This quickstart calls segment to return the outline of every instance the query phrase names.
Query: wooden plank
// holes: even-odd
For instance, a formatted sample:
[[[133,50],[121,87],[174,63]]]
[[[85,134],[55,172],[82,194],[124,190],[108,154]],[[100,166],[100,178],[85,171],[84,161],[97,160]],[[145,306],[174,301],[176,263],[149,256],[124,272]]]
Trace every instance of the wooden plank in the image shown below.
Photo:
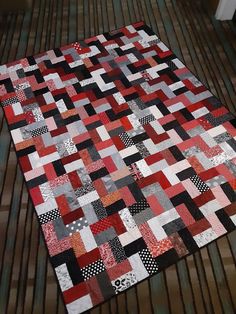
[[[196,252],[194,255],[194,260],[196,267],[197,274],[200,287],[202,294],[204,306],[206,308],[206,312],[209,313],[214,313],[212,302],[211,297],[210,299],[210,294],[205,271],[204,266],[200,252]]]
[[[22,261],[21,265],[21,269],[19,277],[19,282],[17,294],[16,313],[17,314],[23,313],[24,307],[24,299],[26,291],[27,283],[27,271],[29,259],[30,249],[30,243],[32,228],[32,224],[31,224],[33,216],[33,209],[32,205],[28,200],[27,209],[27,214],[25,223],[24,234],[24,247]],[[28,193],[26,189],[24,184],[24,189],[23,196],[25,192],[26,194],[27,193],[27,197],[28,199]]]
[[[187,264],[187,268],[189,275],[191,284],[191,288],[193,292],[194,301],[196,309],[196,313],[202,314],[200,313],[206,313],[206,308],[204,304],[203,294],[202,289],[200,284],[196,267],[195,260],[193,255],[191,255],[186,258]]]
[[[120,27],[124,26],[124,18],[122,9],[120,0],[113,0],[113,8],[114,12],[118,12],[121,14],[115,14],[116,28],[120,28]]]
[[[194,34],[196,46],[195,47],[197,55],[198,53],[200,63],[204,65],[206,75],[207,83],[207,84],[210,89],[212,93],[218,97],[221,96],[217,93],[221,90],[220,87],[219,82],[222,78],[215,76],[215,75],[214,71],[218,71],[215,69],[213,61],[211,59],[211,55],[209,51],[208,45],[205,45],[205,40],[203,40],[204,36],[203,35],[204,30],[201,30],[199,23],[196,16],[197,14],[194,9],[191,12],[191,8],[183,6],[182,4],[181,9],[183,9],[185,14],[188,18],[189,20],[189,24],[191,28],[191,32]],[[191,24],[190,22],[191,19]]]
[[[37,254],[36,264],[35,281],[34,285],[33,306],[33,312],[38,313],[42,313],[44,308],[45,296],[46,275],[47,267],[46,269],[47,261],[47,253],[45,249],[44,248],[44,242],[42,238],[42,234],[40,230],[39,235],[39,246]]]
[[[183,259],[177,263],[177,270],[180,288],[181,290],[182,297],[185,310],[185,312],[189,314],[194,313],[196,312],[194,296],[193,298],[193,292],[191,284],[190,279],[187,268],[186,260],[184,259]]]
[[[229,241],[231,252],[235,262],[236,260],[236,243],[235,239],[236,235],[236,231],[233,232],[227,235],[227,237]]]
[[[130,10],[131,14],[133,11],[134,17],[135,15],[134,21],[138,21],[142,20],[142,17],[140,15],[138,6],[138,2],[134,0],[128,0],[128,2],[130,6]]]
[[[77,0],[70,0],[69,3],[69,24],[68,41],[70,43],[75,42],[77,39],[77,21],[76,17],[77,13]]]
[[[138,303],[139,313],[152,313],[152,306],[149,291],[149,287],[148,280],[145,280],[143,281],[137,285],[137,295]],[[120,313],[122,313],[121,311]]]
[[[41,44],[41,40],[44,24],[42,21],[43,21],[45,6],[45,0],[42,0],[40,3],[39,14],[38,18],[38,22],[35,36],[38,40],[35,41],[34,49],[34,53],[38,53],[40,50]],[[18,53],[17,58],[19,58],[21,57],[20,52],[21,54],[21,46],[23,46],[25,42],[22,37],[21,41],[20,39],[20,44]],[[25,35],[24,35],[25,37],[27,36]]]
[[[203,270],[205,274],[206,284],[208,289],[209,295],[210,300],[213,307],[214,312],[221,313],[222,309],[222,303],[220,300],[219,291],[218,291],[214,275],[211,265],[211,261],[207,250],[208,249],[204,248],[200,251],[201,260],[202,264],[201,266],[204,268]]]
[[[154,312],[155,313],[162,314],[166,314],[170,313],[170,308],[169,306],[168,293],[165,279],[165,275],[164,272],[160,272],[149,279],[151,291],[151,300]]]
[[[61,39],[60,46],[62,46],[68,44],[68,33],[69,15],[69,4],[70,0],[63,0],[62,14],[62,18],[61,23],[62,23],[61,30]]]
[[[140,14],[141,20],[145,21],[146,24],[150,26],[151,25],[149,15],[146,9],[145,2],[146,1],[140,0],[137,1]]]
[[[31,23],[30,21],[28,36],[26,49],[25,54],[26,56],[33,55],[35,51],[35,48],[36,40],[38,37],[36,36],[37,32],[38,24],[39,19],[40,7],[37,3],[36,0],[34,0],[32,4],[32,8]],[[21,28],[20,29],[21,31]]]
[[[118,312],[119,313],[127,313],[127,307],[126,296],[126,292],[123,293],[119,294],[118,294],[116,298],[117,298],[117,302],[118,308],[117,306]]]
[[[84,34],[84,38],[86,38],[90,37],[91,31],[90,13],[89,4],[90,4],[90,0],[84,0],[83,3],[83,18]]]
[[[236,34],[235,27],[232,27],[232,22],[224,21],[225,22],[221,22],[220,25],[224,28],[224,32],[225,38],[224,40],[226,40],[230,42],[231,49],[233,49],[236,54],[236,43],[235,38]]]
[[[100,34],[104,32],[103,14],[102,9],[102,5],[101,1],[103,0],[97,0],[97,17],[98,29],[98,33]]]
[[[165,272],[166,276],[168,292],[170,297],[169,299],[170,301],[170,312],[182,313],[186,313],[184,311],[184,306],[181,294],[179,283],[176,269],[176,265],[171,265],[173,266],[168,267]]]
[[[213,271],[215,280],[217,285],[217,289],[219,293],[219,297],[220,297],[224,313],[230,313],[228,314],[234,313],[233,308],[232,298],[229,292],[228,284],[226,278],[225,279],[225,274],[222,263],[217,246],[216,242],[213,242],[207,247],[208,253],[210,257],[211,264]]]
[[[116,296],[115,296],[111,298],[112,299],[108,301],[109,305],[109,313],[113,314],[114,313],[118,313],[118,301]]]
[[[108,19],[109,31],[117,29],[116,28],[116,24],[115,15],[113,7],[113,2],[108,0],[106,0],[106,7],[107,15]]]
[[[103,303],[99,308],[101,308],[99,310],[100,314],[108,314],[109,312],[109,302],[107,302]]]
[[[149,25],[155,33],[158,33],[158,29],[157,25],[153,11],[152,4],[151,6],[151,1],[144,1],[145,8],[147,12],[149,19]]]
[[[96,32],[95,33],[96,29],[95,31],[94,16],[95,15],[94,8],[94,4],[93,0],[89,0],[88,2],[89,6],[89,11],[90,27],[90,32],[88,37],[94,36]]]
[[[136,287],[133,287],[129,289],[126,293],[127,301],[127,305],[128,313],[130,314],[134,314],[138,313],[138,303],[137,296]]]
[[[51,2],[50,17],[50,22],[51,20],[50,27],[50,33],[48,34],[47,43],[48,49],[53,49],[55,46],[56,29],[57,13],[57,2],[56,0],[52,0]]]
[[[90,314],[101,314],[101,306],[96,306],[96,307],[92,309],[89,313]],[[110,312],[106,313],[108,314]]]
[[[177,11],[177,7],[174,7],[173,3],[170,1],[166,1],[166,7],[169,13],[171,20],[173,24],[173,28],[175,32],[176,38],[180,48],[183,59],[182,60],[191,71],[194,71],[195,69],[193,65],[193,59],[191,56],[189,46],[192,47],[186,43],[186,36],[184,36],[183,29],[184,26],[183,19],[179,19]]]
[[[2,182],[0,200],[1,200],[0,223],[1,238],[0,245],[0,251],[1,255],[0,264],[0,274],[3,270],[3,266],[5,250],[5,247],[7,239],[7,234],[9,219],[10,219],[9,215],[9,211],[11,202],[12,194],[14,190],[14,184],[12,184],[13,177],[15,179],[16,169],[16,159],[13,152],[7,151],[7,155],[3,155],[3,160],[6,166],[2,174]],[[8,143],[7,147],[10,148],[10,138],[7,138]],[[0,140],[0,149],[4,141]]]
[[[93,0],[94,16],[94,21],[95,35],[99,34],[99,30],[98,15],[98,1],[94,0]]]
[[[228,285],[227,288],[231,296],[231,299],[233,303],[233,307],[236,308],[236,291],[235,287],[236,281],[236,265],[234,260],[229,246],[229,242],[228,242],[226,237],[221,237],[217,242],[217,248],[218,246],[222,266],[224,269],[224,277],[227,281]]]
[[[27,281],[26,290],[24,298],[24,309],[25,313],[30,313],[32,312],[33,302],[34,292],[34,288],[36,273],[36,269],[37,257],[39,241],[39,227],[38,223],[35,218],[35,214],[34,212],[33,217],[31,224],[32,226],[30,238],[30,252],[28,261],[27,274]]]
[[[55,313],[60,314],[64,314],[66,313],[66,309],[64,304],[63,301],[61,294],[60,288],[58,286],[57,294],[58,298],[57,299],[57,312]]]
[[[101,0],[101,4],[102,18],[103,28],[103,32],[107,32],[109,29],[109,24],[108,13],[107,9],[106,0]]]
[[[8,50],[8,60],[13,60],[16,58],[16,54],[18,49],[18,44],[19,44],[21,39],[20,37],[22,32],[21,31],[21,27],[26,24],[26,25],[28,24],[30,19],[31,19],[31,15],[29,14],[28,13],[28,18],[24,18],[24,23],[26,23],[22,25],[23,19],[23,14],[17,16],[16,23],[14,29],[15,29],[13,37],[11,41],[11,48],[9,52]],[[24,54],[25,50],[22,50],[22,54]]]
[[[50,24],[49,17],[49,15],[50,1],[47,1],[46,0],[44,9],[43,24],[41,38],[40,48],[40,52],[42,52],[46,50],[47,36],[48,32],[48,28]]]
[[[55,42],[55,47],[60,47],[61,42],[62,22],[62,16],[63,4],[63,0],[57,0],[57,13],[56,17],[57,17],[56,21],[56,25]]]
[[[57,293],[57,288],[58,286],[54,279],[55,275],[55,273],[53,269],[52,268],[49,258],[47,258],[47,264],[46,268],[47,268],[46,278],[47,282],[46,283],[45,302],[44,309],[44,313],[56,313],[57,307],[57,298],[55,298],[55,297]]]
[[[196,52],[195,45],[192,37],[192,33],[188,27],[189,23],[187,19],[183,19],[182,14],[182,12],[176,0],[172,0],[172,7],[175,14],[177,20],[178,20],[181,31],[182,29],[183,39],[183,46],[187,48],[186,49],[183,53],[184,61],[188,63],[187,64],[190,70],[195,74],[197,73],[201,79],[202,83],[206,84],[207,80],[205,75],[204,70],[203,64],[199,61],[198,56]],[[190,59],[186,60],[186,53],[189,54]]]
[[[178,58],[182,59],[183,60],[182,52],[181,51],[178,43],[176,39],[176,36],[173,36],[174,30],[172,22],[170,17],[166,9],[165,1],[163,0],[158,0],[158,4],[160,11],[161,16],[162,14],[162,18],[165,22],[165,27],[167,34],[169,38],[170,44],[170,48],[174,51]]]
[[[84,11],[83,0],[79,0],[77,4],[77,36],[78,40],[80,40],[84,39]]]
[[[121,5],[123,20],[124,25],[128,25],[132,23],[129,9],[127,0],[121,0]]]
[[[150,0],[150,3],[154,16],[157,27],[157,34],[166,45],[168,45],[168,47],[170,47],[170,43],[164,26],[164,22],[160,13],[160,10],[158,6],[158,2],[155,0]]]
[[[12,269],[14,255],[14,251],[16,240],[16,232],[14,231],[17,227],[18,217],[20,208],[19,207],[21,196],[22,191],[23,179],[19,167],[17,167],[17,172],[16,172],[14,188],[12,195],[8,225],[7,230],[7,235],[4,249],[3,262],[1,271],[0,284],[0,307],[2,312],[5,313],[7,312],[8,300],[10,289]]]
[[[15,16],[13,15],[11,22],[9,26],[9,30],[6,34],[6,38],[5,45],[3,49],[3,53],[1,57],[1,63],[4,64],[4,63],[8,62],[9,59],[8,56],[10,49],[15,28],[17,20],[17,16],[15,14]],[[22,15],[21,18],[22,20]]]
[[[196,6],[198,24],[201,20],[200,26],[202,29],[202,33],[205,38],[206,42],[208,43],[207,48],[208,46],[211,56],[210,61],[215,62],[216,67],[212,67],[215,69],[215,75],[218,80],[221,79],[223,84],[219,87],[225,88],[230,97],[227,97],[225,104],[229,106],[234,103],[233,99],[236,99],[235,94],[235,90],[232,83],[228,78],[232,76],[232,71],[234,63],[233,63],[228,67],[225,66],[227,53],[225,54],[220,43],[218,39],[218,35],[217,31],[215,36],[211,36],[212,25],[210,28],[209,26],[209,19],[206,13],[199,10],[198,6]],[[204,31],[208,28],[208,32]],[[216,25],[212,24],[217,27],[217,22]],[[236,58],[236,55],[233,56]],[[222,33],[222,28],[221,31]]]
[[[0,164],[1,173],[0,171],[0,190],[1,192],[0,197],[1,203],[4,207],[4,205],[2,202],[2,198],[5,197],[4,192],[5,184],[6,182],[5,181],[6,177],[9,181],[10,179],[10,178],[6,176],[7,167],[9,159],[10,141],[10,135],[8,131],[7,125],[5,119],[4,119],[2,128],[0,134],[0,149],[1,153]],[[1,244],[0,246],[1,248]]]
[[[26,204],[23,198],[24,194],[23,193],[24,184],[22,188],[21,199],[21,204],[19,212],[16,230],[16,239],[13,260],[11,277],[9,293],[8,301],[9,299],[7,310],[8,313],[12,313],[14,312],[15,304],[17,303],[17,299],[19,286],[19,278],[21,270],[22,265],[22,261],[24,253],[24,232],[21,231],[24,230],[26,219],[27,211],[26,206],[27,208],[27,201]]]

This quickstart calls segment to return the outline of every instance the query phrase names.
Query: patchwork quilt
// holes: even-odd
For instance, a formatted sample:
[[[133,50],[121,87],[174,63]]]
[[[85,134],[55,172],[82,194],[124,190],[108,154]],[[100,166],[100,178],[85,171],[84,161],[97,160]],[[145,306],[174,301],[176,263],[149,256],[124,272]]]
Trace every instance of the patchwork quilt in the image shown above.
[[[60,286],[68,313],[75,314],[85,311],[156,273],[221,236],[235,229],[236,221],[236,141],[236,119],[183,64],[153,32],[148,26],[141,22],[120,29],[4,65],[0,66],[0,97],[21,168],[41,226],[52,264]]]

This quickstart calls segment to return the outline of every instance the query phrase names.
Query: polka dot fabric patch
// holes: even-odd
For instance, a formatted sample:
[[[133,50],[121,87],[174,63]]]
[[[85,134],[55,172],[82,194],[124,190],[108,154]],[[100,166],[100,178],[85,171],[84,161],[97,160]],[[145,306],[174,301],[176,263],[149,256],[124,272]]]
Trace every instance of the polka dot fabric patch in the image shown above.
[[[143,263],[143,264],[147,271],[150,275],[156,273],[158,270],[158,265],[155,260],[151,255],[149,250],[147,249],[143,249],[143,250],[139,252],[139,254]]]
[[[57,208],[52,210],[46,213],[39,215],[39,222],[42,224],[44,224],[50,221],[52,221],[60,217],[61,216],[59,211]]]
[[[198,189],[201,193],[206,192],[208,189],[209,191],[209,189],[208,185],[201,180],[196,174],[195,176],[191,177],[190,178],[190,179]]]
[[[78,314],[89,309],[136,284],[146,278],[161,271],[184,256],[195,252],[212,241],[235,229],[236,219],[236,151],[236,119],[185,66],[148,26],[140,22],[53,50],[0,66],[0,99],[30,195],[42,229],[52,265],[58,280],[68,314]]]
[[[82,273],[85,280],[87,280],[94,276],[95,276],[100,273],[104,271],[105,271],[105,267],[102,260],[97,260],[99,261],[94,262],[83,268],[82,269]]]

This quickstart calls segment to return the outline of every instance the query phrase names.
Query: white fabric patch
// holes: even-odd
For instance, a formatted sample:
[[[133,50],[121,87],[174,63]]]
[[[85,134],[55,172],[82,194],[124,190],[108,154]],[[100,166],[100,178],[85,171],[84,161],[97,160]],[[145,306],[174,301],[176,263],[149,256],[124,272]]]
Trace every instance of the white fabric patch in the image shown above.
[[[68,271],[66,264],[62,264],[55,268],[56,273],[58,278],[59,283],[62,291],[68,290],[69,288],[73,287],[73,284]]]
[[[23,139],[22,134],[20,130],[21,129],[15,129],[10,131],[11,133],[11,135],[15,144],[19,143],[25,140]]]
[[[144,178],[145,177],[146,177],[152,174],[152,172],[150,168],[144,159],[137,161],[136,164],[138,167]]]
[[[206,203],[202,206],[199,208],[204,216],[207,216],[213,213],[222,208],[221,204],[215,199],[213,200],[212,200]]]
[[[136,253],[128,258],[132,268],[135,273],[137,280],[140,281],[148,277],[149,275],[145,267],[144,266],[142,261],[138,253]]]
[[[124,98],[120,92],[116,92],[118,93],[114,93],[113,96],[118,104],[121,105],[121,104],[126,103],[126,102]]]
[[[96,129],[99,135],[103,142],[104,141],[110,139],[109,133],[107,131],[105,127],[106,126],[101,126]]]
[[[200,233],[193,237],[199,248],[200,247],[201,247],[216,239],[217,237],[217,235],[212,228],[210,228]]]
[[[131,243],[137,239],[141,238],[142,236],[138,227],[137,227],[133,228],[133,229],[126,232],[118,236],[120,242],[123,247],[129,244],[130,243]]]
[[[99,196],[97,192],[95,191],[93,191],[77,198],[78,202],[79,202],[81,207],[85,205],[89,204],[94,201],[100,198],[99,197]]]
[[[66,173],[73,172],[71,171],[78,170],[80,168],[84,168],[84,164],[82,160],[80,159],[79,159],[64,165],[64,167],[66,171]]]
[[[12,108],[14,112],[15,115],[18,115],[23,113],[23,110],[21,105],[18,101],[17,103],[12,104]]]
[[[120,216],[123,222],[123,223],[128,231],[133,229],[137,226],[133,218],[128,209],[129,208],[125,208],[121,210],[120,209],[119,214]]]
[[[81,237],[86,250],[88,252],[96,248],[97,248],[97,244],[95,240],[91,230],[89,226],[88,227],[84,227],[83,229],[79,231],[79,233]]]
[[[81,313],[93,307],[93,304],[90,295],[85,295],[66,305],[67,310],[69,314],[76,314]]]
[[[60,99],[60,100],[56,102],[57,107],[60,113],[66,112],[68,110],[63,100],[64,99]]]
[[[158,221],[157,217],[155,217],[153,218],[149,220],[148,219],[148,224],[150,227],[155,237],[158,241],[160,241],[166,238],[167,238],[167,234],[166,233],[160,224],[159,219]]]

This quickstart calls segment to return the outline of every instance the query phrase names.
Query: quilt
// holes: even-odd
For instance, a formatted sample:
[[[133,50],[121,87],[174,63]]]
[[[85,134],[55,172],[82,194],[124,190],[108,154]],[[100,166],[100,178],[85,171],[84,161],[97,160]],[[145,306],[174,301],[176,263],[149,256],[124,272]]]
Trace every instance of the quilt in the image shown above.
[[[235,229],[236,221],[236,141],[236,119],[220,102],[185,66],[148,26],[140,22],[117,30],[0,66],[0,98],[21,168],[43,232],[50,259],[59,283],[68,313],[75,314],[88,310],[196,251],[221,236]]]

